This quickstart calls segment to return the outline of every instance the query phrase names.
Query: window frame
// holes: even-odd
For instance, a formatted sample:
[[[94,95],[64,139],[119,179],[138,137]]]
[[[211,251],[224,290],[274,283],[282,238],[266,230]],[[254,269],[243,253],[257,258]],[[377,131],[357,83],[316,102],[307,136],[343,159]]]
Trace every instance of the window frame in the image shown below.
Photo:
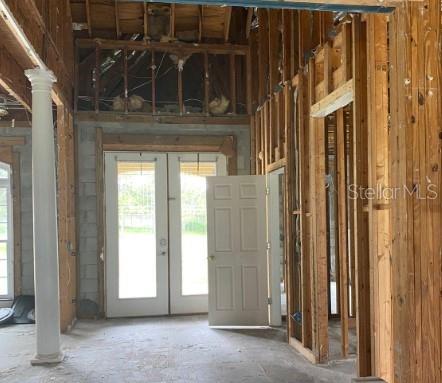
[[[0,243],[6,243],[7,249],[7,284],[8,294],[0,294],[0,300],[14,300],[14,242],[13,238],[14,234],[13,229],[13,209],[12,202],[13,204],[12,191],[12,166],[4,162],[0,162],[0,169],[7,171],[9,177],[5,178],[0,178],[0,188],[6,188],[7,192],[7,240],[0,240]]]

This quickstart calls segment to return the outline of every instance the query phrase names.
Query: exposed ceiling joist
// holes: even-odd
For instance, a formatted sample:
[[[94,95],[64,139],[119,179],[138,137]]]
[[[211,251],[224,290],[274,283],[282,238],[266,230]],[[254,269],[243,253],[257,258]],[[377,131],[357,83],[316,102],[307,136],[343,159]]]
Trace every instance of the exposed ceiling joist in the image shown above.
[[[225,14],[224,29],[224,41],[228,43],[230,31],[230,27],[232,11],[232,7],[227,7]]]

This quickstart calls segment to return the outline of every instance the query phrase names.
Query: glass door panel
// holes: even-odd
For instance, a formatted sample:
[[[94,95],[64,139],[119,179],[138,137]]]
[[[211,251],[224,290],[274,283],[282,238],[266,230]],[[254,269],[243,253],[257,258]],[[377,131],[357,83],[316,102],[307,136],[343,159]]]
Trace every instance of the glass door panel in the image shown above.
[[[175,314],[208,312],[208,267],[207,232],[206,177],[221,175],[226,175],[226,157],[220,154],[194,153],[168,154],[169,162],[169,192],[170,284],[171,314]]]
[[[155,162],[133,162],[119,161],[118,166],[118,205],[119,247],[119,298],[149,298],[156,297],[156,243],[155,236],[156,232],[155,217]]]
[[[180,162],[181,210],[181,258],[182,264],[181,277],[182,283],[181,288],[183,296],[208,294],[207,247],[207,218],[206,195],[206,176],[216,176],[216,162],[201,163],[191,162]]]
[[[167,238],[168,234],[167,221],[167,158],[166,154],[146,153],[105,153],[106,216],[106,313],[108,317],[164,315],[168,313],[168,275]]]

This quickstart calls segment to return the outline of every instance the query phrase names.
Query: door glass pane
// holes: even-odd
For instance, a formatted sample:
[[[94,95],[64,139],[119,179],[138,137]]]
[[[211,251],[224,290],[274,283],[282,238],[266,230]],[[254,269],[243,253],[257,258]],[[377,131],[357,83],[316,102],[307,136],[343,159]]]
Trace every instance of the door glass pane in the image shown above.
[[[155,224],[155,162],[118,162],[118,207],[119,241],[119,298],[149,298],[156,297],[157,292],[156,275],[156,247]]]
[[[182,295],[202,295],[208,293],[207,250],[207,220],[206,197],[206,176],[216,176],[216,162],[181,162],[180,167],[181,201],[181,227],[182,249],[181,253],[182,261]]]

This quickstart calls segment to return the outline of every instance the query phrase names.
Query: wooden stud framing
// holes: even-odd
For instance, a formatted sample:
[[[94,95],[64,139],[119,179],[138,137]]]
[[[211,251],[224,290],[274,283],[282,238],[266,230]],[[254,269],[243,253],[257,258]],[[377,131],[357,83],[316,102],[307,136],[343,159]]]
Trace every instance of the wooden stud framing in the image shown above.
[[[227,42],[229,41],[230,29],[231,18],[232,12],[232,6],[231,8],[230,6],[225,8],[225,12],[224,29],[224,41]]]
[[[341,348],[343,357],[347,357],[349,349],[349,328],[348,319],[349,315],[348,290],[348,260],[347,243],[348,239],[347,210],[347,195],[346,172],[346,154],[345,150],[346,144],[344,110],[341,109],[336,112],[336,147],[337,179],[338,213],[337,217],[338,227],[338,244],[340,296],[339,299],[340,304],[341,334]]]
[[[368,215],[364,210],[363,199],[357,198],[353,200],[354,206],[354,231],[356,271],[356,288],[357,304],[356,311],[358,347],[358,376],[371,376],[372,371],[371,360],[370,285],[369,269],[368,220]],[[367,98],[365,90],[367,89],[366,56],[366,33],[365,26],[361,19],[360,15],[356,15],[353,20],[353,67],[354,100],[353,152],[353,163],[354,181],[357,187],[367,188],[368,184],[367,129]]]
[[[147,40],[149,37],[149,33],[148,14],[148,3],[144,2],[143,3],[143,26],[144,36],[144,40]]]
[[[124,93],[124,112],[128,114],[128,96],[129,98],[128,89],[128,51],[126,47],[123,51],[124,56],[123,61],[123,73]]]
[[[169,32],[171,37],[175,37],[175,23],[176,11],[176,7],[174,3],[171,3],[170,6],[170,21]]]
[[[118,40],[121,36],[120,19],[119,15],[119,11],[118,0],[115,0],[115,7],[114,5],[115,12],[115,16],[116,32],[116,36]]]
[[[312,217],[313,250],[311,259],[312,281],[312,313],[313,351],[317,362],[321,363],[327,361],[328,357],[328,317],[327,254],[326,203],[325,180],[325,123],[324,119],[317,119],[311,118],[309,131],[310,155],[310,161],[313,171],[310,181]],[[310,104],[314,104],[314,97],[315,91],[314,87],[316,74],[314,61],[312,58],[309,64],[309,81],[311,89],[310,98]],[[324,74],[328,71],[324,69]]]
[[[91,8],[90,4],[91,0],[85,0],[86,15],[89,37],[92,37],[92,31],[91,14]]]
[[[209,62],[208,54],[206,51],[203,56],[204,60],[204,110],[207,116],[211,113],[209,111],[210,85]]]
[[[96,46],[95,51],[95,76],[94,80],[95,92],[95,112],[98,113],[100,108],[100,79],[101,73],[100,69],[101,59],[101,51],[100,47]]]
[[[236,72],[235,55],[230,55],[229,58],[229,63],[230,85],[229,84],[230,91],[230,98],[231,110],[233,114],[236,114],[237,110],[236,83]]]
[[[251,30],[253,14],[254,12],[254,10],[251,6],[247,11],[246,31],[246,38],[249,39]]]
[[[152,112],[154,116],[156,113],[156,71],[155,56],[155,52],[153,49],[151,52],[151,84],[152,104]]]
[[[392,334],[392,323],[391,310],[392,306],[391,273],[391,238],[390,206],[388,199],[376,198],[369,201],[370,270],[370,279],[372,295],[371,301],[373,309],[371,313],[373,334],[372,338],[373,362],[373,370],[375,375],[380,377],[387,381],[393,381]],[[389,137],[388,78],[388,32],[386,15],[367,15],[367,40],[368,96],[370,100],[368,118],[368,138],[369,187],[383,190],[391,186],[389,164]]]
[[[183,85],[182,70],[178,69],[178,87],[177,85],[178,91],[178,97],[179,111],[180,115],[183,115],[184,113],[183,91]]]
[[[259,25],[259,29],[258,33],[259,45],[258,49],[259,53],[259,74],[258,78],[259,86],[259,103],[262,104],[266,99],[269,92],[268,77],[269,64],[268,63],[269,52],[268,31],[268,14],[266,10],[262,9],[258,9]]]
[[[203,33],[203,5],[198,5],[198,41],[200,42],[202,41]]]

